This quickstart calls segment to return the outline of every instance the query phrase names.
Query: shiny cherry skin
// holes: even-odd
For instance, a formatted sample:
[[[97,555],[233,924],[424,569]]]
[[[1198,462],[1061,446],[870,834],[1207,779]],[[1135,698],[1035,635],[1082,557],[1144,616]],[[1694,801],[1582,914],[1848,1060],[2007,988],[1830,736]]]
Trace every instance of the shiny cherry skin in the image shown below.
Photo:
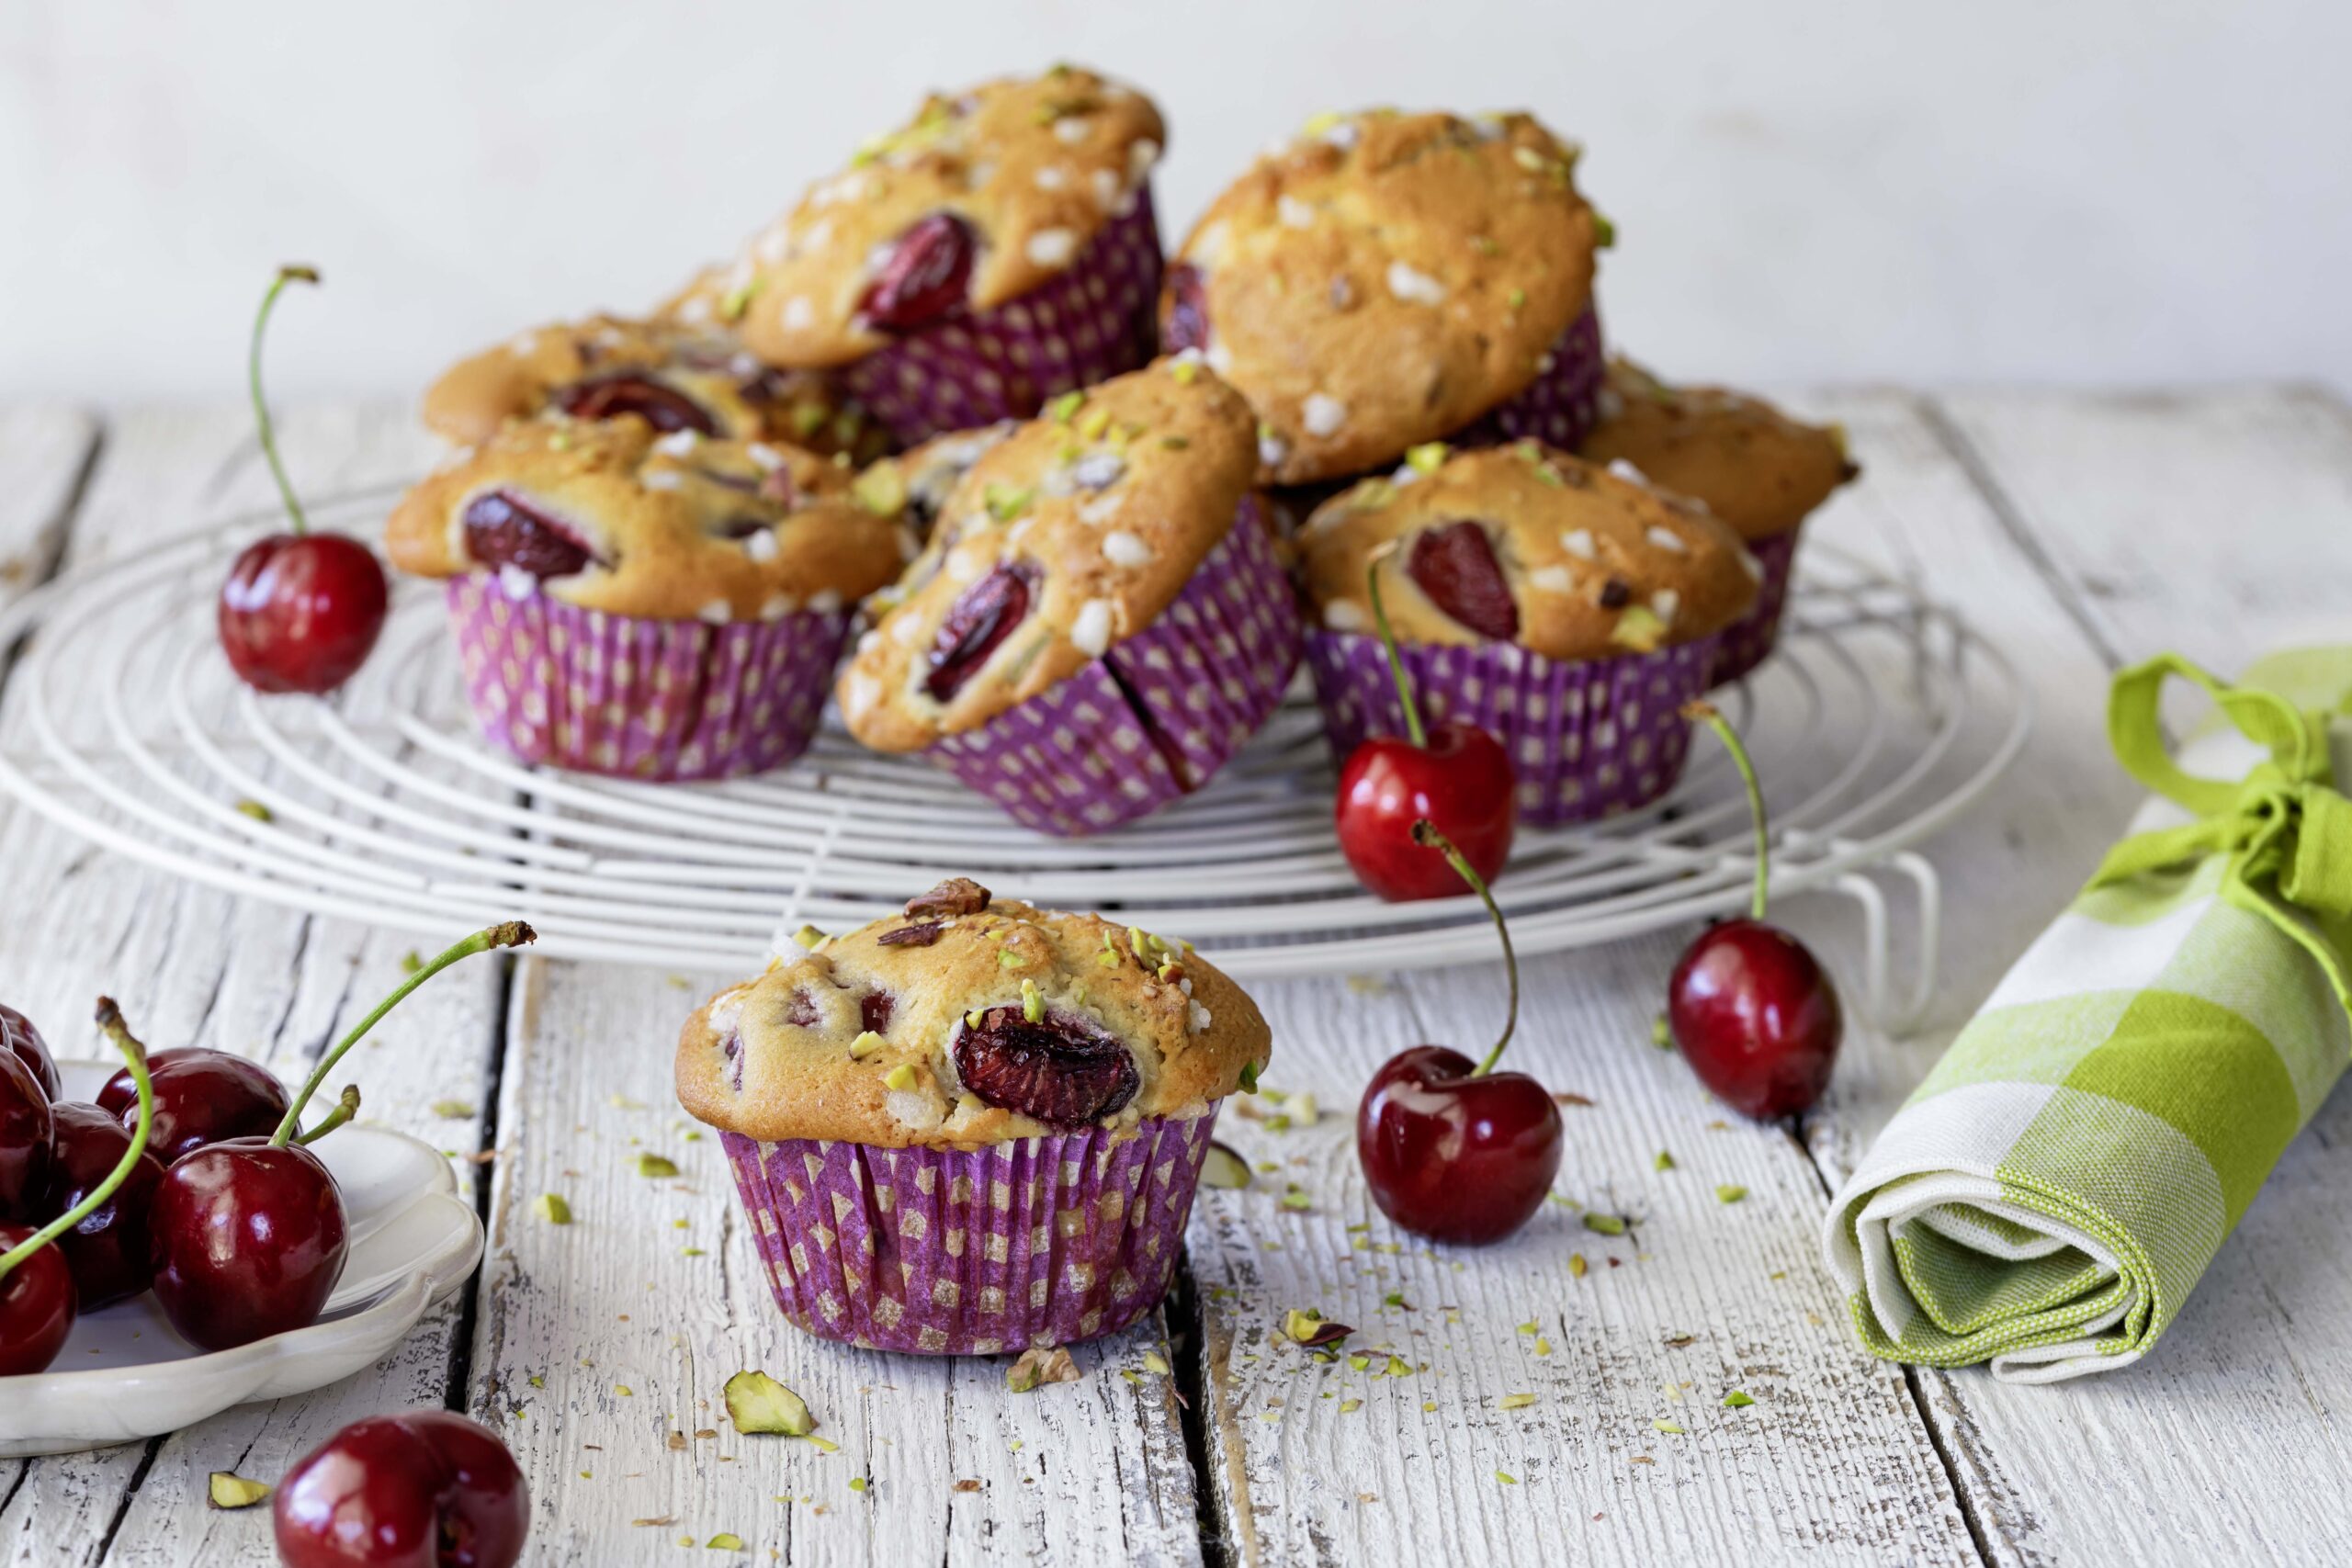
[[[379,638],[389,609],[389,586],[381,566],[368,547],[342,535],[312,533],[271,535],[239,554],[219,592],[216,618],[219,638],[233,670],[247,685],[266,694],[333,692],[362,666]]]
[[[226,1349],[316,1322],[347,1258],[347,1218],[334,1179],[318,1156],[298,1145],[273,1146],[264,1138],[241,1138],[205,1145],[172,1163],[156,1190],[150,1212],[154,1293],[167,1318],[183,1337],[204,1349]]]
[[[44,1195],[52,1157],[53,1116],[51,1100],[31,1069],[13,1054],[0,1053],[0,1220],[29,1219]]]
[[[53,1058],[38,1029],[21,1012],[0,1004],[0,1043],[30,1068],[46,1094],[54,1101],[61,1098],[61,1083]]]
[[[149,1147],[158,1160],[166,1166],[197,1147],[228,1139],[273,1134],[290,1103],[284,1086],[263,1066],[232,1054],[202,1048],[156,1050],[149,1056],[153,1089],[153,1118]],[[138,1114],[136,1091],[128,1070],[119,1070],[102,1089],[96,1101],[127,1129],[135,1128]]]
[[[35,1250],[0,1280],[0,1378],[44,1371],[53,1362],[70,1333],[77,1311],[72,1272],[52,1242]],[[32,1227],[0,1224],[0,1252],[10,1250],[35,1234]]]
[[[300,1461],[282,1482],[272,1503],[275,1540],[281,1561],[290,1568],[509,1568],[522,1557],[529,1523],[529,1495],[520,1468],[500,1439],[481,1425],[447,1411],[421,1410],[353,1423]]]
[[[1483,880],[1493,883],[1507,863],[1516,826],[1516,780],[1507,751],[1492,735],[1473,726],[1447,723],[1430,728],[1425,747],[1396,737],[1371,737],[1358,745],[1340,772],[1335,805],[1335,826],[1342,852],[1361,883],[1377,897],[1391,902],[1457,896],[1465,886],[1440,851],[1413,841],[1412,824],[1425,818],[1457,846]]]
[[[1724,920],[1701,934],[1681,957],[1669,981],[1668,1016],[1673,1039],[1700,1080],[1720,1099],[1750,1118],[1766,1119],[1793,1114],[1813,1106],[1829,1080],[1842,1036],[1842,1013],[1835,988],[1813,953],[1789,933],[1752,919]]]
[[[948,314],[966,302],[978,246],[972,227],[961,218],[944,212],[933,212],[915,221],[899,237],[861,301],[861,311],[876,327],[895,331],[909,331]]]
[[[1513,1234],[1542,1206],[1561,1162],[1565,1132],[1556,1103],[1536,1078],[1513,1071],[1474,1077],[1476,1062],[1450,1047],[1423,1044],[1400,1052],[1382,1066],[1367,1087],[1357,1118],[1357,1150],[1367,1182],[1381,1211],[1403,1228],[1438,1241],[1473,1245],[1492,1243]]]
[[[101,1206],[53,1242],[72,1271],[80,1311],[93,1311],[146,1290],[152,1278],[149,1220],[154,1192],[164,1172],[161,1162],[143,1153],[127,1178]],[[63,1101],[54,1106],[54,1155],[40,1217],[45,1221],[78,1205],[119,1163],[132,1135],[117,1118],[94,1105]]]

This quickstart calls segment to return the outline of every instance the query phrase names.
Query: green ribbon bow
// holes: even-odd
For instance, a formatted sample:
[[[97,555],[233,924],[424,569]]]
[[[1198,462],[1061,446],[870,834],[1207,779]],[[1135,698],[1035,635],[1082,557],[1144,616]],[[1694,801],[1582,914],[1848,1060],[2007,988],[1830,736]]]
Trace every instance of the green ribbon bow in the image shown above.
[[[2197,821],[2128,837],[2110,850],[2087,886],[2095,889],[2217,853],[2227,854],[2220,895],[2228,902],[2266,918],[2312,953],[2346,1009],[2352,1009],[2352,976],[2344,955],[2352,952],[2352,801],[2335,788],[2330,759],[2328,715],[2301,709],[2278,692],[2228,684],[2179,655],[2166,653],[2124,671],[2113,682],[2109,707],[2109,739],[2122,767],[2150,790],[2197,815]],[[2237,783],[2198,777],[2180,770],[2168,750],[2157,711],[2164,682],[2175,674],[2191,681],[2212,696],[2222,716],[2270,755]]]

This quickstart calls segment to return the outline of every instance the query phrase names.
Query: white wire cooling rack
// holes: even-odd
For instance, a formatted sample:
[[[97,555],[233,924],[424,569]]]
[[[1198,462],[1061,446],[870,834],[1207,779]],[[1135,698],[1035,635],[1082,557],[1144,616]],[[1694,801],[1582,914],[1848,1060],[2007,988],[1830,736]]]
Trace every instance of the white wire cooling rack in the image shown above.
[[[233,892],[433,937],[520,914],[554,954],[681,967],[746,967],[804,921],[834,931],[876,917],[945,874],[972,874],[1003,894],[1054,907],[1118,909],[1148,928],[1189,938],[1237,976],[1365,972],[1491,958],[1494,937],[1471,897],[1389,906],[1363,893],[1338,852],[1330,825],[1332,774],[1310,705],[1299,694],[1200,795],[1100,840],[1058,840],[1030,833],[923,761],[865,753],[831,726],[794,766],[755,779],[707,785],[650,785],[526,767],[484,744],[470,723],[436,592],[407,584],[369,667],[336,698],[257,697],[236,682],[212,638],[212,593],[231,555],[275,520],[252,515],[66,573],[0,615],[0,648],[25,642],[0,708],[0,786],[56,822],[117,852]],[[2009,763],[2030,728],[2030,694],[2007,660],[1951,612],[1817,542],[1809,544],[1779,657],[1722,699],[1752,747],[1774,811],[1776,895],[1833,892],[1860,908],[1866,1010],[1894,1028],[1921,1010],[1933,985],[1940,899],[1934,867],[1909,847],[1952,818]],[[1523,953],[1557,951],[1743,908],[1752,870],[1747,806],[1722,750],[1702,735],[1683,781],[1665,802],[1583,829],[1523,831],[1498,891]],[[1917,906],[1918,961],[1906,987],[1890,979],[1889,900],[1876,877],[1908,890]],[[369,491],[312,509],[322,523],[371,536],[388,498]]]

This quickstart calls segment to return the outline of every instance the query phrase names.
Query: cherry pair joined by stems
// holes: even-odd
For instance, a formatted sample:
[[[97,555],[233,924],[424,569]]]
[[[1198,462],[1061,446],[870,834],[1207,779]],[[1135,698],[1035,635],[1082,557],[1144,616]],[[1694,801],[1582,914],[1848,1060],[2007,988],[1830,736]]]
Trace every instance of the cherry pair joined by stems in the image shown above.
[[[1519,975],[1506,921],[1485,882],[1459,849],[1426,819],[1411,828],[1415,842],[1435,854],[1484,901],[1499,934],[1509,981],[1509,1006],[1503,1032],[1481,1063],[1446,1046],[1422,1043],[1396,1054],[1373,1076],[1361,1103],[1357,1122],[1358,1156],[1373,1197],[1385,1214],[1406,1230],[1450,1243],[1484,1244],[1508,1237],[1526,1223],[1546,1198],[1561,1160],[1565,1132],[1556,1103],[1540,1082],[1527,1074],[1494,1070],[1515,1031],[1519,999]]]
[[[237,557],[219,593],[216,610],[217,635],[232,669],[248,685],[260,692],[323,694],[341,686],[361,666],[379,639],[389,608],[389,587],[381,567],[368,547],[343,535],[312,534],[277,453],[273,425],[262,390],[261,355],[264,332],[277,298],[290,282],[318,283],[320,276],[309,266],[282,266],[266,294],[251,334],[249,386],[262,450],[279,491],[293,528],[258,539]]]
[[[1736,734],[1712,705],[1696,701],[1684,708],[1686,716],[1708,723],[1730,750],[1748,797],[1756,839],[1754,887],[1749,918],[1720,921],[1698,936],[1681,956],[1668,983],[1668,1021],[1673,1039],[1701,1081],[1719,1098],[1750,1118],[1765,1119],[1800,1112],[1814,1104],[1830,1079],[1842,1035],[1842,1014],[1836,989],[1814,954],[1798,939],[1765,922],[1769,880],[1769,833],[1764,801],[1750,761]]]
[[[1516,823],[1516,779],[1506,750],[1490,733],[1476,726],[1451,722],[1426,729],[1379,592],[1379,558],[1367,570],[1370,603],[1407,724],[1407,737],[1374,736],[1359,742],[1341,769],[1335,804],[1335,825],[1342,853],[1363,886],[1388,902],[1424,899],[1459,893],[1461,881],[1447,857],[1415,833],[1415,824],[1426,820],[1456,849],[1480,879],[1493,881],[1508,862]]]
[[[513,1568],[526,1543],[530,1508],[527,1486],[512,1453],[492,1431],[446,1410],[420,1410],[351,1423],[297,1463],[282,1482],[273,1503],[274,1535],[280,1560],[290,1568]]]

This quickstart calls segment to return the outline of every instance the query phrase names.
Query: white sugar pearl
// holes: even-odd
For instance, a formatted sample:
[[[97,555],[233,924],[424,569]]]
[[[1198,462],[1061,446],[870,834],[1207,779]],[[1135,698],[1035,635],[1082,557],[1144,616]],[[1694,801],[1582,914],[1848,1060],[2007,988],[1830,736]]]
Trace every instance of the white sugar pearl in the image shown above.
[[[1679,536],[1661,525],[1652,525],[1646,531],[1646,537],[1652,545],[1662,550],[1677,554],[1688,554],[1688,545]]]
[[[1277,211],[1281,221],[1290,227],[1302,230],[1312,227],[1316,219],[1316,211],[1312,205],[1285,194],[1278,197]]]
[[[1363,629],[1367,623],[1367,616],[1363,609],[1350,600],[1334,600],[1325,605],[1323,613],[1324,625],[1329,629],[1340,631],[1355,631]]]
[[[1114,565],[1126,568],[1141,567],[1153,559],[1153,553],[1148,544],[1137,536],[1123,531],[1114,531],[1104,536],[1102,544],[1103,555]]]
[[[741,541],[748,558],[762,565],[771,563],[776,558],[779,547],[776,536],[772,530],[764,529],[748,536]]]
[[[712,601],[701,606],[697,613],[700,619],[715,625],[725,625],[731,619],[731,606],[728,601],[721,599]]]
[[[763,443],[752,443],[746,446],[746,454],[754,464],[765,471],[774,471],[784,467],[786,460],[784,455],[775,447]]]
[[[1029,260],[1038,265],[1057,267],[1067,265],[1075,254],[1077,246],[1077,237],[1074,231],[1068,229],[1056,228],[1040,231],[1029,238],[1025,247],[1025,253]]]
[[[1068,185],[1069,170],[1061,165],[1046,165],[1037,169],[1034,175],[1034,182],[1038,189],[1050,191],[1060,190]]]
[[[690,428],[682,428],[658,439],[653,445],[653,450],[673,457],[684,457],[692,455],[701,440],[699,433]]]
[[[1416,270],[1401,261],[1392,261],[1387,269],[1386,279],[1391,294],[1401,300],[1434,305],[1442,302],[1446,296],[1445,286],[1434,277]]]
[[[1554,592],[1566,594],[1573,591],[1575,581],[1566,568],[1555,564],[1538,569],[1529,573],[1528,581],[1532,586]]]
[[[1653,611],[1661,622],[1671,624],[1679,609],[1680,596],[1674,589],[1659,589],[1652,595],[1650,604]]]
[[[1564,533],[1561,538],[1562,547],[1568,554],[1588,561],[1597,560],[1597,549],[1593,535],[1589,530],[1580,528]]]
[[[1097,598],[1087,601],[1074,617],[1069,638],[1075,647],[1091,657],[1100,657],[1110,646],[1114,608],[1110,601]]]
[[[1345,403],[1325,393],[1316,392],[1306,397],[1302,408],[1303,423],[1308,434],[1319,437],[1332,435],[1344,424],[1348,412]]]

